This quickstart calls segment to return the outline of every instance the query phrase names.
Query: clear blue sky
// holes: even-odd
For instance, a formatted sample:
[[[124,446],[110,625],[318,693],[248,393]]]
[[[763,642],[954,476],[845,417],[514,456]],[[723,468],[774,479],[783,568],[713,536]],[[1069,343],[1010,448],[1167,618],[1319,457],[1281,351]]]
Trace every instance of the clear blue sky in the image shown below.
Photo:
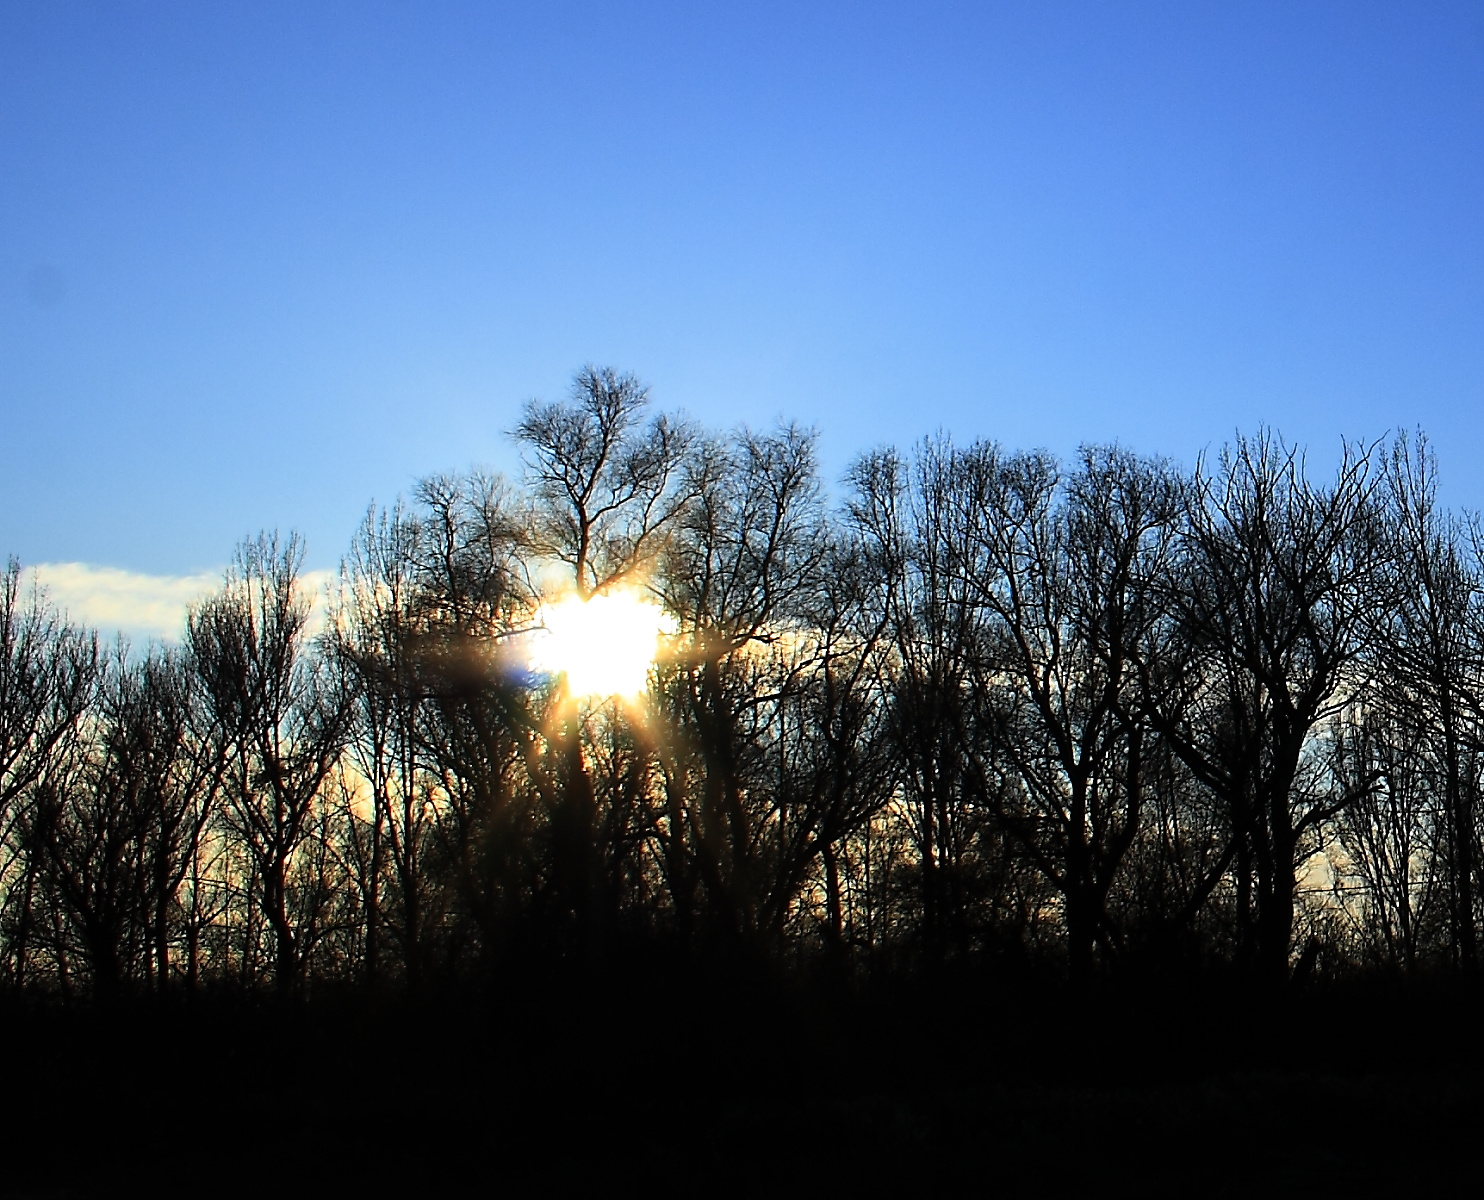
[[[1326,458],[1340,437],[1422,425],[1438,444],[1450,501],[1484,504],[1484,3],[856,4],[61,3],[3,0],[0,25],[0,553],[177,574],[224,562],[240,535],[270,525],[305,532],[312,566],[334,565],[369,500],[388,500],[427,471],[515,463],[505,435],[526,397],[556,398],[583,361],[629,368],[651,383],[657,401],[720,427],[787,416],[818,425],[832,477],[860,450],[935,430],[1066,452],[1084,440],[1113,440],[1183,459],[1265,420]]]

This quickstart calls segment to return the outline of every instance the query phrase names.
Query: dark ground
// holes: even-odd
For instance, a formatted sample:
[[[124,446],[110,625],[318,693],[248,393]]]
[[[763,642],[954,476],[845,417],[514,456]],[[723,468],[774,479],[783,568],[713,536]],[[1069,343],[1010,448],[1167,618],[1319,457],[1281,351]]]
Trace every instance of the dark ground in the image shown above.
[[[1328,985],[1274,997],[1217,982],[1138,988],[1103,986],[1075,997],[1059,986],[959,980],[851,990],[654,974],[508,983],[502,995],[376,999],[322,995],[305,1005],[215,995],[190,1001],[67,1005],[15,997],[0,1002],[7,1052],[0,1103],[0,1197],[53,1197],[135,1194],[209,1196],[529,1195],[533,1192],[768,1196],[843,1192],[1007,1196],[1087,1193],[1194,1196],[1419,1193],[1462,1170],[1475,1174],[1484,1097],[1477,1002],[1459,988]]]

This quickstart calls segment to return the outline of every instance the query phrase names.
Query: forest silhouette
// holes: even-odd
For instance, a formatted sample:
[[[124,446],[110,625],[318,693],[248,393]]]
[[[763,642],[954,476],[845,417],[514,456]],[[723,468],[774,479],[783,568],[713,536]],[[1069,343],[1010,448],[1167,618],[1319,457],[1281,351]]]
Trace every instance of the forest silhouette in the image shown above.
[[[12,560],[0,585],[0,1003],[14,1042],[5,1112],[13,1194],[47,1194],[125,1173],[167,1194],[335,1184],[407,1190],[456,1170],[512,1186],[606,1174],[654,1188],[769,1194],[850,1177],[1047,1192],[1136,1177],[1155,1189],[1220,1193],[1259,1176],[1318,1183],[1400,1178],[1464,1152],[1477,1111],[1480,823],[1484,778],[1484,538],[1477,523],[1441,508],[1425,438],[1349,444],[1321,477],[1271,430],[1239,437],[1189,470],[1115,446],[1085,446],[1070,461],[942,436],[858,457],[833,502],[820,480],[813,433],[793,425],[720,434],[653,409],[634,377],[588,366],[564,402],[527,405],[514,432],[526,469],[519,482],[473,472],[424,478],[406,501],[369,511],[315,620],[298,538],[266,533],[241,542],[219,589],[192,608],[179,643],[127,647],[69,622]],[[650,595],[674,621],[640,697],[577,697],[522,655],[545,598]]]

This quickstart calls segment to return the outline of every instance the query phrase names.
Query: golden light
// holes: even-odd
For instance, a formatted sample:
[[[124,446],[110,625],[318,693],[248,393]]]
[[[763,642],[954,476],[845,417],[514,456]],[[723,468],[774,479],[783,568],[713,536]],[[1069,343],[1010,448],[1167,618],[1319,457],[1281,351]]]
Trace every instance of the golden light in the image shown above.
[[[565,673],[570,695],[587,697],[636,696],[644,691],[659,645],[660,635],[676,631],[676,621],[657,604],[639,593],[624,591],[594,595],[585,601],[574,595],[541,607],[537,619],[540,627],[532,634],[530,669],[551,674]]]

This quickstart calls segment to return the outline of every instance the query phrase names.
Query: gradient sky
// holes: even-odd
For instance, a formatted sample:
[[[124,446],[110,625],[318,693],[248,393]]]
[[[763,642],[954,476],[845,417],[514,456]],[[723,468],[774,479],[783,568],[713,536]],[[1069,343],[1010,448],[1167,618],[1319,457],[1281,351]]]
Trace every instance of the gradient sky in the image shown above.
[[[1484,3],[856,4],[62,3],[3,0],[0,25],[0,554],[179,576],[216,567],[243,534],[274,525],[306,534],[310,567],[333,567],[370,500],[388,501],[424,472],[517,463],[505,435],[527,397],[558,398],[582,362],[617,365],[650,382],[656,402],[721,427],[788,416],[818,426],[831,479],[862,449],[943,429],[1066,453],[1083,440],[1111,440],[1184,459],[1266,421],[1328,461],[1340,438],[1421,425],[1436,441],[1449,501],[1484,508],[1484,502]]]

